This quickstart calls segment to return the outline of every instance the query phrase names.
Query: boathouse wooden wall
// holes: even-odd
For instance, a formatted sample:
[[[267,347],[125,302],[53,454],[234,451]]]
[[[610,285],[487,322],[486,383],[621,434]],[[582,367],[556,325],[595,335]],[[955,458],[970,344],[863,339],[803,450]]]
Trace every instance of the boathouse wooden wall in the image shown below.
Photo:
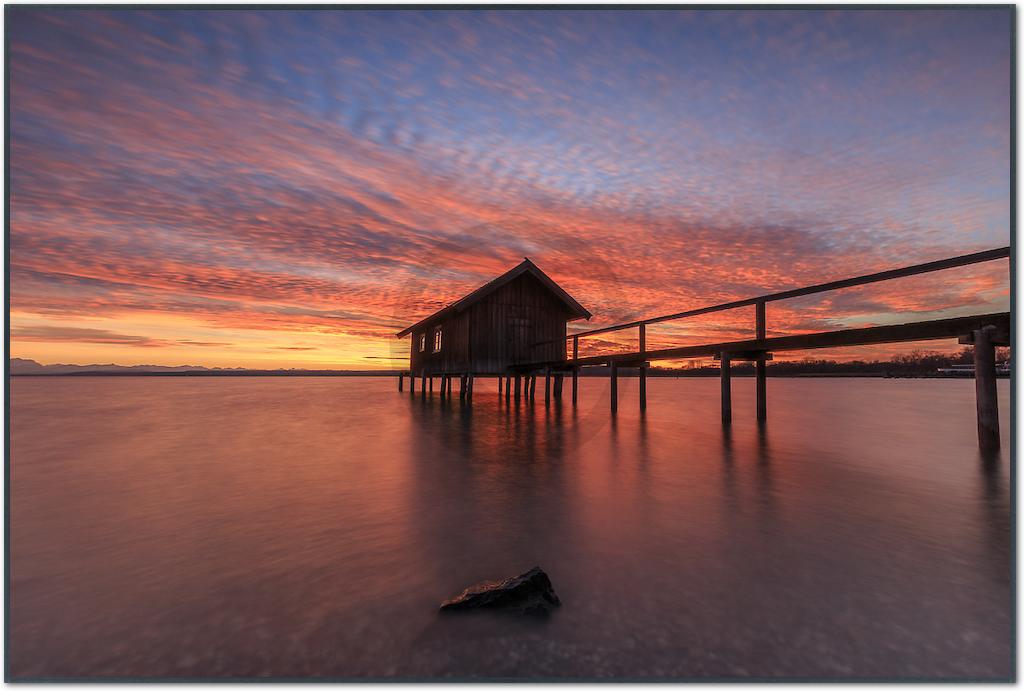
[[[446,320],[428,325],[413,332],[411,342],[410,370],[417,374],[468,372],[478,374],[505,372],[509,366],[541,362],[564,361],[566,357],[565,342],[568,315],[565,304],[533,275],[525,273]],[[441,352],[433,352],[434,333],[440,327],[442,334]],[[426,335],[424,352],[419,351],[420,335]]]

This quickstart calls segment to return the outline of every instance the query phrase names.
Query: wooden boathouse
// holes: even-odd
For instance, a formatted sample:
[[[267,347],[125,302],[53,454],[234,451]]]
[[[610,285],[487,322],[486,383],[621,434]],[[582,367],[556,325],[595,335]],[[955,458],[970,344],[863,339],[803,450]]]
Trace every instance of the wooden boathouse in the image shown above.
[[[566,323],[592,315],[528,260],[469,295],[398,333],[399,338],[412,334],[409,372],[399,374],[399,391],[403,386],[403,375],[409,374],[413,392],[416,376],[421,376],[424,396],[436,376],[441,376],[441,393],[450,395],[452,374],[461,376],[460,398],[471,400],[474,375],[497,376],[499,392],[509,401],[514,383],[516,400],[520,399],[522,382],[527,400],[534,400],[537,374],[545,375],[544,401],[550,402],[554,380],[554,399],[560,399],[564,375],[572,375],[572,403],[577,404],[578,374],[582,367],[607,367],[610,379],[610,409],[617,411],[619,370],[637,367],[640,410],[646,409],[646,372],[651,361],[712,357],[720,362],[722,423],[728,424],[732,421],[731,362],[746,360],[755,362],[756,416],[760,423],[767,419],[767,363],[775,352],[802,351],[823,348],[953,339],[973,347],[979,446],[988,451],[1000,448],[996,380],[995,346],[1013,346],[1011,312],[967,315],[934,320],[843,329],[814,333],[771,335],[768,329],[767,305],[777,301],[1011,258],[1011,247],[1002,247],[703,307],[567,334]],[[646,327],[650,325],[748,306],[756,308],[751,339],[656,349],[647,348]],[[580,356],[579,343],[582,338],[636,328],[637,350]],[[570,341],[572,356],[565,355]]]
[[[523,262],[462,298],[399,332],[396,337],[411,336],[409,368],[413,388],[417,377],[432,389],[434,377],[441,377],[442,393],[450,389],[451,376],[459,376],[461,380],[460,395],[471,389],[473,377],[507,375],[516,368],[528,368],[538,363],[565,362],[566,322],[589,318],[593,315],[526,257]]]

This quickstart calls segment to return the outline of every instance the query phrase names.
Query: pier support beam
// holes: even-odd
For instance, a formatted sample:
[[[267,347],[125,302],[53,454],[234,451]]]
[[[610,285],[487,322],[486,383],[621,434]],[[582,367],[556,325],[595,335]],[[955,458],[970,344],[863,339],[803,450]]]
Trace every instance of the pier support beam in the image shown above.
[[[646,410],[646,371],[648,363],[644,360],[641,362],[639,374],[639,406],[641,411]],[[646,352],[646,324],[640,324],[639,329],[639,352],[642,358]]]
[[[431,375],[429,378],[429,392],[433,394],[434,386],[434,376]]]
[[[517,402],[520,400],[521,394],[521,381],[522,377],[517,374],[515,377],[514,386],[514,390],[515,398]]]
[[[410,379],[410,395],[415,395],[415,390],[416,378],[414,373],[410,371],[409,381]]]
[[[472,400],[475,376],[471,373],[466,375],[466,379],[467,391],[466,398],[468,402]]]
[[[618,374],[618,366],[614,361],[610,363],[610,408],[612,412],[617,412]]]
[[[549,368],[545,368],[545,404],[549,404],[551,397],[551,373]]]
[[[505,398],[506,402],[510,401],[512,387],[512,383],[511,376],[505,376]]]
[[[979,445],[983,451],[994,451],[1000,448],[995,356],[995,346],[992,339],[993,326],[973,331],[977,418],[977,422]]]
[[[766,373],[767,359],[764,355],[755,360],[756,372],[756,411],[757,419],[760,423],[766,421],[767,415],[767,407],[766,400],[767,396],[766,389]]]
[[[535,399],[536,379],[535,374],[529,377],[529,399],[532,403]]]
[[[647,362],[642,362],[639,371],[639,407],[641,411],[645,411],[647,406],[647,384],[646,380],[648,364]]]
[[[503,392],[503,377],[499,376],[497,379],[498,394],[499,398]]]
[[[403,391],[404,375],[405,374],[400,372],[398,375],[398,391],[401,392]]]
[[[721,406],[722,422],[726,424],[730,424],[732,419],[731,396],[731,355],[727,352],[722,352],[720,359],[721,387]]]
[[[572,372],[572,403],[574,407],[577,403],[578,397],[578,373],[579,367],[574,364]],[[578,358],[579,350],[578,343],[579,339],[578,336],[574,336],[572,341],[573,345],[572,352],[572,356],[574,363]]]
[[[421,375],[421,397],[424,398],[426,397],[427,389],[427,376],[425,370]]]
[[[554,398],[556,401],[560,401],[562,397],[564,377],[563,373],[558,373],[554,375]]]

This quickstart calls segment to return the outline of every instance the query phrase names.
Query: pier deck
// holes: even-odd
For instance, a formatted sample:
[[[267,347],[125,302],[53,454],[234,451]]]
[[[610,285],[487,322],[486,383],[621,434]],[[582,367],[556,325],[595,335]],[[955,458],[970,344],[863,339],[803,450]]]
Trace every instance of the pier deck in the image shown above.
[[[539,367],[566,368],[585,366],[606,365],[613,362],[622,367],[639,366],[646,361],[681,359],[698,357],[717,356],[724,352],[743,355],[732,359],[755,359],[754,354],[760,352],[779,352],[849,346],[861,346],[903,342],[959,338],[986,326],[995,326],[1002,337],[995,345],[1009,345],[1010,312],[1002,312],[947,319],[849,329],[757,339],[723,342],[637,352],[590,356],[559,362],[543,363]]]

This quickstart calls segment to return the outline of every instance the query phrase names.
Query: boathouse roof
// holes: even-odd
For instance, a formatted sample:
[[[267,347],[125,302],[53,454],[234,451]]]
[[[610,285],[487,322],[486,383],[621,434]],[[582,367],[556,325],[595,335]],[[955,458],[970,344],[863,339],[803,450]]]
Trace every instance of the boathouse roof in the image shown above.
[[[458,313],[524,274],[531,274],[566,306],[570,321],[584,318],[589,320],[593,315],[548,276],[527,257],[520,264],[460,299],[397,333],[397,337],[401,338],[413,331],[443,320]]]

